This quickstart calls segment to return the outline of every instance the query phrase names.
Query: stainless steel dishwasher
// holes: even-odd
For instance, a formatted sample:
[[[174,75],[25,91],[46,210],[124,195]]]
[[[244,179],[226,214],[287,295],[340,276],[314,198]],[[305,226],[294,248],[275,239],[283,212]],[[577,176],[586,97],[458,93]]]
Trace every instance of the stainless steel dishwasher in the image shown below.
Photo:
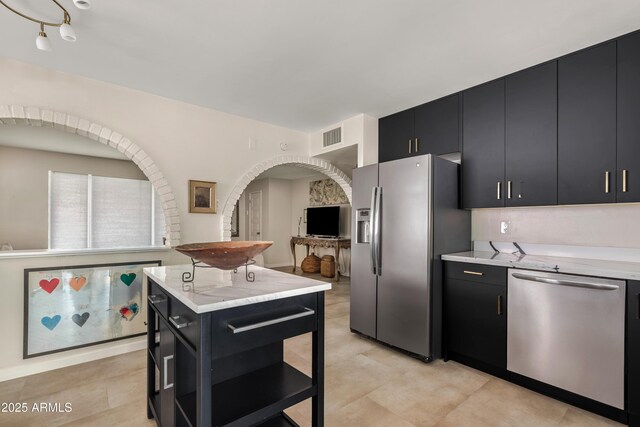
[[[507,370],[569,391],[620,409],[624,409],[624,383],[625,281],[513,269],[509,269],[507,299],[508,303],[507,318]]]

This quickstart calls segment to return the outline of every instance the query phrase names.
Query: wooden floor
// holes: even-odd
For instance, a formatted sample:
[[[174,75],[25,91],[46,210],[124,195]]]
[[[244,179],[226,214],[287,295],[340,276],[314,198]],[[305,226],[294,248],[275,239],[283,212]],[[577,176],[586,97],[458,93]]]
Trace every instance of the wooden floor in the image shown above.
[[[621,425],[453,362],[438,361],[426,364],[351,333],[349,329],[349,278],[343,276],[326,295],[326,369],[325,425],[374,427],[417,426],[619,426]],[[156,424],[146,419],[146,358],[143,350],[132,353],[0,383],[0,402],[25,402],[30,409],[34,403],[60,403],[63,409],[66,402],[72,403],[72,411],[67,413],[44,413],[30,412],[18,414],[0,413],[0,426],[152,426]],[[310,334],[285,341],[285,358],[292,365],[310,374],[311,339]],[[310,425],[310,403],[304,402],[286,411],[302,426]],[[308,276],[321,279],[320,275]]]

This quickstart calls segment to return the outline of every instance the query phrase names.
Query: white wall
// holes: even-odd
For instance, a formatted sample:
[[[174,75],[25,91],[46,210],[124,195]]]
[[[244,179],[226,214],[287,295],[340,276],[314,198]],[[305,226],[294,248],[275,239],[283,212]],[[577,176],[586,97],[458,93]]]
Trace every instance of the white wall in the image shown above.
[[[606,205],[567,206],[493,209],[477,209],[472,211],[472,238],[476,241],[496,241],[551,244],[581,246],[596,246],[626,248],[640,248],[640,204],[614,204]],[[510,230],[508,234],[500,234],[500,221],[510,221]]]
[[[146,180],[146,176],[142,172],[132,161],[102,158],[37,150],[0,146],[0,208],[0,243],[10,243],[15,250],[46,249],[48,245],[48,172],[53,171]]]
[[[378,155],[378,119],[372,117],[364,114],[361,114],[327,127],[317,132],[313,133],[309,136],[309,148],[311,156],[319,156],[354,145],[358,145],[358,167],[370,164],[377,163]],[[342,142],[328,147],[323,147],[323,132],[334,129],[342,125]]]
[[[250,192],[262,191],[262,240],[274,241],[273,245],[263,253],[264,265],[268,267],[277,267],[290,265],[290,242],[291,188],[290,180],[268,178],[252,181],[247,187],[241,197],[248,201]],[[246,236],[249,237],[249,205],[247,201],[244,219]]]
[[[308,137],[303,133],[264,123],[110,84],[47,69],[8,59],[0,59],[0,105],[20,105],[42,107],[79,116],[100,124],[120,133],[141,147],[153,160],[167,179],[176,196],[181,223],[181,243],[221,240],[221,214],[188,214],[188,179],[217,181],[217,197],[220,202],[218,212],[222,210],[230,191],[246,172],[262,161],[281,154],[280,142],[288,143],[287,154],[309,156]],[[110,344],[51,355],[26,361],[22,361],[23,268],[153,259],[155,254],[143,259],[137,254],[39,258],[0,260],[0,274],[3,280],[0,289],[0,306],[6,319],[10,319],[13,326],[5,329],[2,336],[3,349],[0,353],[0,376],[12,371],[22,375],[107,356],[121,346],[117,344]],[[189,260],[182,255],[172,252],[167,262],[184,263]],[[249,139],[255,141],[256,150],[249,150]],[[88,145],[100,143],[87,139]]]

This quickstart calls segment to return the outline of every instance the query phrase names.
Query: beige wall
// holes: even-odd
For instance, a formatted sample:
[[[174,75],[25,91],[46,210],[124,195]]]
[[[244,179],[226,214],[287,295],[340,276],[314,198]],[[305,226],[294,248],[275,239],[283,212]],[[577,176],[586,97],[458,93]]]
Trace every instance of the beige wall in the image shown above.
[[[145,176],[133,162],[126,160],[109,159],[28,149],[0,146],[0,208],[0,243],[10,243],[15,250],[38,249],[46,249],[48,232],[48,171],[53,171],[147,180]]]
[[[188,214],[188,179],[217,181],[218,212],[222,212],[226,200],[235,184],[255,165],[283,153],[280,148],[282,141],[288,145],[287,155],[308,156],[308,136],[303,133],[119,86],[51,70],[12,60],[0,59],[0,105],[19,105],[40,107],[75,115],[110,128],[130,139],[148,154],[164,175],[174,192],[180,217],[180,230],[182,243],[222,240],[222,214]],[[122,254],[38,259],[34,258],[0,260],[0,273],[3,278],[0,290],[0,304],[7,319],[12,319],[11,329],[3,334],[3,350],[0,354],[0,369],[16,376],[83,362],[113,354],[120,344],[106,344],[23,361],[21,350],[22,342],[23,268],[133,260],[143,259],[137,254]],[[188,263],[188,257],[172,252],[166,263]],[[255,141],[255,149],[249,149],[249,140]],[[88,139],[87,144],[100,144]]]
[[[582,246],[598,246],[624,248],[640,248],[640,204],[613,204],[609,205],[596,205],[490,209],[478,209],[472,211],[472,237],[474,241],[497,241],[551,244]],[[500,221],[509,221],[510,231],[506,234],[500,234]]]

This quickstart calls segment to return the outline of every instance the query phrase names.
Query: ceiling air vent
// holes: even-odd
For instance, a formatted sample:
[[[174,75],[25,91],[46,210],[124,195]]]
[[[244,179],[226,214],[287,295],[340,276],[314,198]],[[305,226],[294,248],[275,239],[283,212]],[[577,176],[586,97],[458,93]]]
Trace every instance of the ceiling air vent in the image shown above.
[[[327,131],[323,133],[323,147],[328,147],[337,144],[341,142],[341,131],[342,129],[343,128],[340,127]]]

